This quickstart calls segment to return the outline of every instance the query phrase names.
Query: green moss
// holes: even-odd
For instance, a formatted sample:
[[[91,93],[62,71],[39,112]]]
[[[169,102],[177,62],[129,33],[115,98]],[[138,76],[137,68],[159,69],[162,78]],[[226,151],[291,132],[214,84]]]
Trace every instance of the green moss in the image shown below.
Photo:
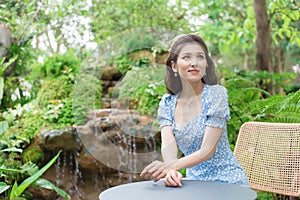
[[[32,162],[38,164],[36,165],[43,163],[44,159],[44,153],[40,147],[36,146],[33,146],[28,148],[23,152],[22,159],[23,163],[26,163],[31,161]]]

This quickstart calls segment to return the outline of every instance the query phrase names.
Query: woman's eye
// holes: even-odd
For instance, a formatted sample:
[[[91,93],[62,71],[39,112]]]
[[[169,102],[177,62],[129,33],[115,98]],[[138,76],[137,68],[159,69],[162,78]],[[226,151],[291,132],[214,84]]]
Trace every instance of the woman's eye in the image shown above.
[[[184,58],[182,59],[189,59],[191,57],[187,55],[182,57]]]

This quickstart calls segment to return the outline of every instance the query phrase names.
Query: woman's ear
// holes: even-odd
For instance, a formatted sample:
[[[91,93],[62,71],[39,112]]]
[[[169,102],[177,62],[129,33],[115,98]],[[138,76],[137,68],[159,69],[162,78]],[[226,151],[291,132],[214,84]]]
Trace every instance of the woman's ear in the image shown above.
[[[174,61],[171,61],[171,65],[173,72],[177,72],[177,67]]]

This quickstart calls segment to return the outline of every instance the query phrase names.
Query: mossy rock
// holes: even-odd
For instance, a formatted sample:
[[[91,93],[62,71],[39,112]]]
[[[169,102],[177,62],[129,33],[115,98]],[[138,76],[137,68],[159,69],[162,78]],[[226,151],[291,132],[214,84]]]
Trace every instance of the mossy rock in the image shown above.
[[[31,161],[32,162],[37,164],[38,165],[42,163],[43,163],[44,159],[44,153],[42,149],[40,147],[36,146],[32,146],[30,147],[25,150],[24,151],[22,156],[22,160],[24,163],[27,162]]]

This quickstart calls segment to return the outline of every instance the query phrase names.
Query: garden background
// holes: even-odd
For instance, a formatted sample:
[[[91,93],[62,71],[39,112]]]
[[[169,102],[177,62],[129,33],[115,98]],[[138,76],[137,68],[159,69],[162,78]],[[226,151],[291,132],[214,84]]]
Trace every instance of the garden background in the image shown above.
[[[99,110],[113,107],[111,102],[116,98],[124,98],[128,100],[127,106],[142,115],[155,117],[159,100],[165,92],[163,80],[164,70],[164,59],[167,54],[167,48],[158,41],[158,37],[185,33],[198,32],[208,43],[210,53],[215,62],[220,83],[228,89],[231,119],[228,123],[228,131],[230,144],[233,151],[240,126],[245,122],[252,121],[285,122],[300,123],[300,2],[293,0],[221,0],[217,1],[199,0],[87,0],[83,1],[73,0],[1,0],[0,5],[0,101],[1,105],[0,124],[0,166],[1,178],[0,187],[0,199],[36,199],[28,188],[40,187],[52,190],[61,198],[69,199],[72,195],[65,189],[60,189],[60,185],[40,177],[62,156],[62,151],[51,152],[51,158],[47,157],[43,149],[38,146],[31,146],[42,131],[59,130],[86,124],[89,110]],[[259,192],[258,199],[284,199],[279,195]],[[121,87],[115,87],[121,82]]]

